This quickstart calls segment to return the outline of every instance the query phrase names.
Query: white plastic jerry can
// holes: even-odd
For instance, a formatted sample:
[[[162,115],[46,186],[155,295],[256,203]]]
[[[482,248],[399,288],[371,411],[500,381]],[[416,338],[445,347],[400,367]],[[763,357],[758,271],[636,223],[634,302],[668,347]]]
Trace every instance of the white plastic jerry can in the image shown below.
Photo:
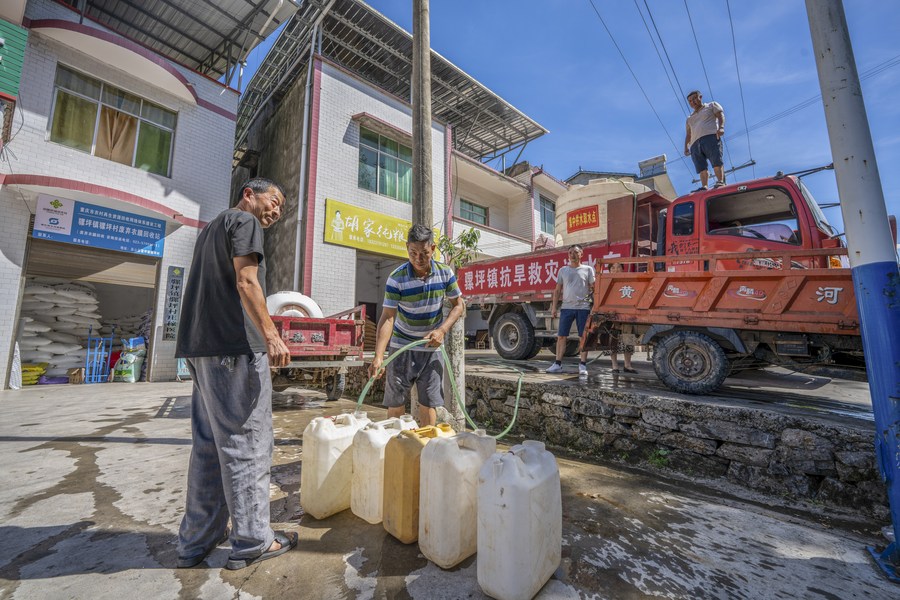
[[[443,569],[450,569],[476,552],[477,504],[477,484],[479,472],[482,466],[496,451],[496,440],[481,430],[473,432],[462,432],[452,437],[433,439],[422,451],[419,508],[419,547],[424,556]]]
[[[353,470],[351,486],[351,502],[350,507],[353,514],[372,524],[381,523],[383,516],[383,499],[385,446],[391,438],[397,435],[403,430],[414,429],[418,427],[411,415],[402,415],[401,417],[388,419],[382,421],[369,423],[355,434],[352,445],[353,463]]]
[[[560,480],[558,466],[555,459],[542,442],[526,441],[504,453],[498,453],[486,460],[479,473],[477,491],[478,512],[477,563],[477,579],[484,593],[500,600],[528,600],[533,598],[554,573],[561,561],[562,522]]]
[[[332,417],[317,417],[310,422],[303,433],[303,451],[300,498],[302,510],[318,519],[323,519],[350,507],[350,496],[352,472],[352,454],[350,447],[356,432],[370,422],[364,411],[351,414],[343,414]]]

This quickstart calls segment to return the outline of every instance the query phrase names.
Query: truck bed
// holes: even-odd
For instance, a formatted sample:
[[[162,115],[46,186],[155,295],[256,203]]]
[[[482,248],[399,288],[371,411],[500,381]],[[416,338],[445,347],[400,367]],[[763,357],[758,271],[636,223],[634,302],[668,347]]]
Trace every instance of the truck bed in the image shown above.
[[[273,321],[290,352],[292,367],[301,366],[305,367],[348,366],[347,359],[356,359],[361,366],[364,342],[365,307],[361,305],[350,310],[321,318],[272,316]]]
[[[743,330],[782,331],[816,334],[859,335],[859,320],[850,268],[797,269],[789,267],[799,258],[846,255],[845,249],[783,251],[660,257],[649,259],[617,259],[611,262],[622,263],[627,272],[598,274],[595,285],[592,321],[598,320],[645,325],[664,324],[686,327],[717,327]],[[666,270],[676,261],[683,264],[687,261],[708,265],[708,270],[672,272]],[[768,265],[772,268],[724,269],[737,261]]]

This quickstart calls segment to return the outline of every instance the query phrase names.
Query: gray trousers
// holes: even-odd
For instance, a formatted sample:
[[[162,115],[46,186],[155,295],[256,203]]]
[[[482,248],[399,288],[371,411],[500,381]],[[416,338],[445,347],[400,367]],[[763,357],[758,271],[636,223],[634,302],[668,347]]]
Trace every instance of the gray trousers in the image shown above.
[[[232,523],[231,540],[231,558],[253,558],[267,550],[275,538],[270,525],[270,471],[274,442],[272,419],[272,389],[267,356],[264,352],[250,355],[188,358],[187,362],[193,381],[191,426],[193,443],[189,467],[185,513],[179,529],[178,553],[179,557],[193,557],[208,552],[222,538],[230,514]]]

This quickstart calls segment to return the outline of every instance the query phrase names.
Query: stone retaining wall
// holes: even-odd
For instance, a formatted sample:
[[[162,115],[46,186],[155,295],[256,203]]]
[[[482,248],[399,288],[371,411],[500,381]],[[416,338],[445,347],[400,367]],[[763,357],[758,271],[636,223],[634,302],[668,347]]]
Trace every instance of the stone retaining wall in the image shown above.
[[[880,519],[890,519],[885,486],[877,471],[874,454],[874,425],[863,422],[850,427],[815,418],[713,402],[705,399],[678,399],[631,392],[626,393],[554,384],[523,383],[516,424],[511,433],[562,447],[579,454],[675,470],[689,475],[726,479],[759,492],[849,509]],[[467,403],[475,407],[474,419],[495,432],[504,429],[511,419],[515,400],[515,382],[468,373],[467,378]]]

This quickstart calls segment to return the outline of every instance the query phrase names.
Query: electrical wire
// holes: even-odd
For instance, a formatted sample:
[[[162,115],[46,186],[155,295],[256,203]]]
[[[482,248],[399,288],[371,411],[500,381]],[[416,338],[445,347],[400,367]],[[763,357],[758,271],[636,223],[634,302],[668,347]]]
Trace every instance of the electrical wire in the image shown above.
[[[689,8],[686,0],[684,0],[684,5],[694,39],[701,65],[709,92],[711,98],[716,98],[712,88],[705,65],[700,47],[699,42],[693,23]],[[723,143],[730,167],[731,172],[735,171],[734,163],[731,155],[729,146],[726,145],[723,139]]]
[[[688,115],[685,106],[685,99],[679,96],[671,77],[654,38],[650,30],[646,20],[636,0],[634,0],[635,7],[639,14],[656,53],[669,83],[671,89],[678,105],[686,118]]]
[[[821,101],[821,95],[817,95],[800,102],[781,112],[766,118],[752,125],[748,128],[737,132],[727,137],[728,140],[737,138],[742,136],[748,131],[753,131],[763,127]],[[868,79],[900,64],[900,55],[899,55],[880,63],[860,74],[860,80]]]
[[[684,4],[688,19],[700,60],[701,65],[708,88],[711,97],[715,97],[708,75],[699,45],[699,42],[693,23],[689,8],[686,0],[684,0]]]
[[[588,0],[593,9],[614,45],[618,52],[642,93],[644,97],[672,145],[680,159],[681,162],[689,172],[690,177],[693,177],[693,173],[685,161],[684,155],[672,138],[644,89],[635,73],[602,17],[595,5],[593,0]]]
[[[677,75],[662,38],[657,27],[651,11],[647,2],[647,0],[644,0],[645,7],[658,37],[662,48],[671,69],[682,98],[686,98],[685,93],[677,77]]]
[[[745,128],[747,131],[747,140],[749,160],[753,162],[749,130],[747,123],[744,97],[736,47],[736,43],[732,15],[730,7],[730,0],[726,0],[726,4],[729,20],[733,45],[733,49],[735,60],[735,64],[739,88],[742,108],[742,114]],[[752,166],[753,178],[756,179],[755,166]]]

